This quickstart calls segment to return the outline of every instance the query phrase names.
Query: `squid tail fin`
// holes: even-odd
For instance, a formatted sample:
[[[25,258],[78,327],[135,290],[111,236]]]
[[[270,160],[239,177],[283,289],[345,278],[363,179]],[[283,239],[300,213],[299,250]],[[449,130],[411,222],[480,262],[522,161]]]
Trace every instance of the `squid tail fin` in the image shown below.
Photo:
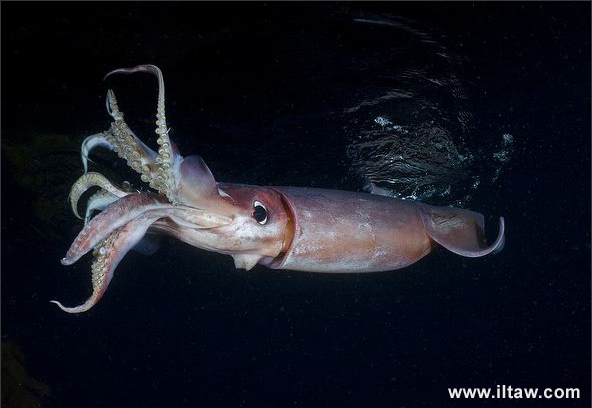
[[[491,253],[498,253],[503,249],[505,242],[505,227],[504,218],[500,217],[498,237],[489,247],[486,242],[484,230],[484,218],[482,214],[467,210],[450,207],[436,207],[425,205],[420,210],[421,218],[427,233],[434,241],[450,251],[456,254],[467,257],[479,257],[487,255]]]

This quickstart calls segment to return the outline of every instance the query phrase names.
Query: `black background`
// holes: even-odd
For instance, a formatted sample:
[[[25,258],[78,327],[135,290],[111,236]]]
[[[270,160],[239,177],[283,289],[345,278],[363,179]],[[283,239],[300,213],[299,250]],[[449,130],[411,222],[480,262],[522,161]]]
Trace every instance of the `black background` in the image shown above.
[[[22,348],[28,374],[52,388],[43,406],[301,406],[380,407],[458,406],[448,396],[447,387],[580,387],[581,400],[529,401],[536,406],[590,406],[590,3],[583,3],[197,3],[2,3],[2,142],[27,143],[34,134],[66,134],[76,146],[84,136],[107,128],[102,75],[114,68],[154,62],[164,70],[167,89],[168,119],[181,150],[202,155],[219,180],[264,184],[314,185],[333,188],[355,188],[354,181],[344,178],[338,140],[291,143],[287,149],[269,148],[263,128],[288,109],[280,104],[286,98],[294,98],[292,109],[314,112],[317,105],[334,103],[322,84],[303,74],[327,69],[333,50],[317,53],[318,60],[297,60],[280,67],[276,78],[256,65],[300,37],[299,49],[317,46],[307,32],[335,32],[334,20],[387,14],[405,17],[467,60],[477,127],[481,138],[508,132],[518,141],[509,171],[488,189],[479,190],[471,208],[492,216],[505,215],[507,224],[507,247],[497,256],[466,260],[441,250],[405,270],[379,274],[334,276],[270,271],[260,266],[247,273],[235,270],[230,258],[168,243],[150,258],[132,252],[123,260],[105,297],[91,312],[78,316],[66,315],[47,302],[56,298],[69,305],[79,303],[89,291],[89,263],[87,257],[68,269],[58,263],[81,225],[72,217],[55,219],[57,238],[46,234],[30,207],[41,197],[18,182],[23,176],[2,156],[2,337]],[[155,82],[125,76],[115,80],[121,107],[128,94],[145,95],[123,110],[137,127],[151,129]],[[508,400],[468,401],[473,406],[508,406]],[[73,179],[47,178],[47,195],[58,185],[72,183]],[[39,155],[30,167],[35,170],[50,156]],[[66,158],[78,167],[78,153],[67,152]],[[251,132],[228,132],[235,123]],[[67,211],[66,190],[62,210]]]

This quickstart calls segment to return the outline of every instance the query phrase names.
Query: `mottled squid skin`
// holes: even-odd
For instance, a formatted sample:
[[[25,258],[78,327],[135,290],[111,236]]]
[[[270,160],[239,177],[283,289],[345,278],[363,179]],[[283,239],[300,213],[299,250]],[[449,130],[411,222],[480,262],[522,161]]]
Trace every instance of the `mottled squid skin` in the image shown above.
[[[457,254],[468,257],[478,257],[502,250],[504,242],[504,219],[500,218],[499,234],[494,243],[488,246],[485,241],[482,215],[472,211],[450,207],[436,207],[413,201],[397,199],[374,194],[310,188],[282,187],[265,187],[216,182],[205,162],[198,156],[182,157],[169,137],[165,114],[164,83],[160,69],[152,65],[142,65],[132,68],[118,69],[108,74],[146,72],[156,75],[159,85],[156,127],[158,151],[154,151],[140,140],[124,121],[113,91],[109,90],[107,96],[107,110],[114,120],[108,130],[88,137],[83,141],[81,154],[85,173],[72,187],[70,198],[73,211],[78,218],[78,200],[91,187],[101,188],[89,199],[84,226],[61,262],[69,266],[88,252],[93,251],[92,277],[93,293],[82,305],[68,308],[53,300],[63,311],[71,313],[87,311],[97,303],[105,292],[121,259],[148,234],[162,234],[174,237],[197,248],[232,256],[236,267],[249,270],[258,263],[273,269],[286,269],[311,272],[344,273],[387,271],[405,267],[424,257],[438,244]],[[99,173],[87,173],[89,153],[97,146],[111,149],[127,162],[155,192],[144,192],[116,186]],[[92,211],[102,211],[92,219]]]

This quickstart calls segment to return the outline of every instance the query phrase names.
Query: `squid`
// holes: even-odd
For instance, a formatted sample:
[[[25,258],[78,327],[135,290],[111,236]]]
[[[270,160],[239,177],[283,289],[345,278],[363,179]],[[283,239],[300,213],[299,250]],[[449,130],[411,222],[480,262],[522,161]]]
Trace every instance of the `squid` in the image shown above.
[[[353,273],[387,271],[403,268],[420,260],[439,245],[463,257],[480,257],[500,251],[504,245],[504,217],[499,218],[499,234],[490,246],[485,239],[483,215],[469,210],[451,207],[438,207],[416,201],[399,199],[372,193],[311,188],[251,185],[217,182],[203,159],[196,155],[183,157],[170,138],[166,120],[164,80],[160,69],[153,65],[140,65],[135,67],[116,69],[105,76],[146,72],[154,75],[158,81],[158,95],[156,119],[157,151],[144,144],[126,124],[113,90],[107,92],[107,111],[113,120],[108,130],[89,136],[83,141],[81,151],[84,173],[74,184],[70,193],[70,200],[74,214],[79,218],[78,205],[81,196],[93,186],[100,189],[88,199],[84,226],[61,261],[62,265],[70,265],[92,251],[92,294],[83,304],[69,308],[54,300],[50,301],[69,313],[80,313],[90,310],[103,296],[121,259],[148,234],[167,235],[197,248],[231,256],[236,268],[249,270],[258,264],[273,269],[328,273]],[[99,173],[88,171],[89,153],[98,146],[112,150],[130,166],[150,188],[143,191],[117,186]]]

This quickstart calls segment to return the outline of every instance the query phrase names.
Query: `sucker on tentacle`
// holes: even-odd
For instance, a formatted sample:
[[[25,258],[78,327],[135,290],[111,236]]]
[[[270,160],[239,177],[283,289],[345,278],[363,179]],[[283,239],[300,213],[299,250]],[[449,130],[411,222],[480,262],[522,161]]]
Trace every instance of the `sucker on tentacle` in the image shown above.
[[[92,285],[93,291],[91,296],[82,304],[75,307],[69,307],[63,306],[58,300],[51,300],[50,302],[55,304],[64,311],[70,313],[80,313],[88,310],[94,306],[100,299],[104,293],[112,277],[114,268],[110,270],[106,267],[106,259],[113,247],[113,243],[119,234],[120,229],[116,229],[106,238],[97,245],[93,252],[94,259],[91,267],[92,279]]]
[[[78,201],[83,194],[90,188],[94,186],[99,187],[115,198],[114,201],[131,193],[123,190],[115,186],[105,177],[101,173],[90,172],[82,175],[73,185],[70,192],[70,201],[73,212],[77,218],[82,219],[78,212],[77,205],[78,207]],[[87,207],[87,217],[89,212]]]
[[[56,304],[64,311],[70,313],[78,313],[86,311],[93,307],[101,298],[105,292],[112,278],[115,269],[125,254],[142,239],[150,225],[155,222],[157,218],[151,218],[142,216],[129,222],[122,227],[114,230],[95,247],[93,251],[94,258],[91,269],[92,273],[92,280],[93,294],[82,304],[75,307],[65,307],[60,302],[53,300],[51,302]]]
[[[108,132],[107,137],[107,141],[113,146],[113,150],[122,158],[126,160],[129,167],[141,174],[142,181],[149,182],[153,179],[157,168],[155,161],[157,154],[140,140],[129,127],[123,119],[123,113],[119,110],[114,92],[111,90],[108,91],[108,103],[111,107],[110,112],[115,121],[111,123],[111,128]]]
[[[118,156],[126,160],[129,167],[141,174],[142,181],[148,183],[151,188],[166,196],[171,203],[178,204],[179,200],[177,196],[178,181],[175,175],[182,159],[168,136],[169,129],[167,128],[165,108],[164,83],[161,71],[154,65],[140,65],[132,68],[123,68],[112,71],[105,76],[106,78],[115,73],[123,73],[146,72],[154,74],[158,78],[159,89],[156,118],[156,126],[157,142],[159,146],[158,153],[151,149],[138,138],[125,122],[123,112],[119,109],[116,97],[112,90],[108,90],[106,102],[108,113],[114,119],[109,130],[87,137],[82,144],[81,156],[85,172],[88,171],[88,157],[92,149],[100,145],[116,152]]]
[[[116,97],[112,90],[108,90],[107,95],[107,102],[108,112],[114,119],[109,130],[88,137],[83,141],[81,151],[81,156],[85,172],[87,172],[89,156],[90,152],[95,148],[100,146],[116,152],[118,156],[126,160],[129,167],[140,173],[142,181],[149,182],[154,178],[157,167],[154,161],[157,154],[140,140],[129,127],[125,122],[123,113],[118,109]]]
[[[134,167],[134,160],[130,160],[128,153],[123,156],[134,170],[142,172],[142,180],[149,182],[150,186],[166,196],[171,203],[178,203],[176,192],[178,179],[177,181],[174,175],[175,171],[175,166],[178,166],[181,158],[178,152],[171,142],[168,136],[169,130],[167,127],[165,108],[165,92],[163,76],[159,68],[153,65],[141,65],[131,68],[123,68],[114,70],[108,73],[105,77],[106,78],[115,73],[125,73],[146,72],[154,74],[158,80],[159,89],[157,107],[155,132],[158,136],[157,143],[160,147],[154,161],[155,168],[148,172],[148,177],[144,177],[145,172],[138,170],[138,168],[144,169],[140,164]],[[126,124],[123,121],[123,114],[119,113],[114,95],[112,96],[113,102],[111,109],[114,113],[115,125],[121,133],[125,133],[129,128],[125,129],[117,124]]]

